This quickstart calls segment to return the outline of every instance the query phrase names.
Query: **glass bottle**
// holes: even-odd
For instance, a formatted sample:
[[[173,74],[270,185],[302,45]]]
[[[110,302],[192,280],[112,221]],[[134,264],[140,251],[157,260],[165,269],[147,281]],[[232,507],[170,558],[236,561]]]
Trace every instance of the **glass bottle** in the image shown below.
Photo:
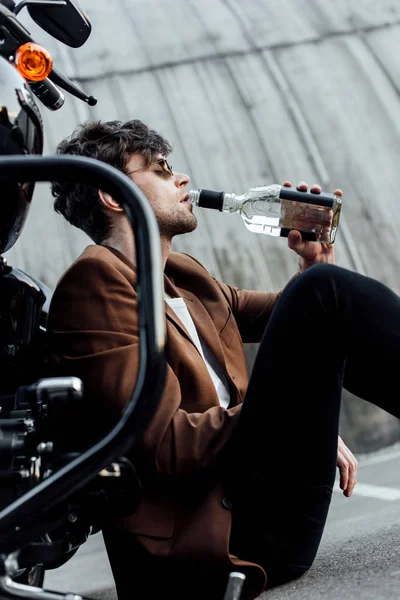
[[[322,192],[301,191],[295,188],[274,184],[270,185],[250,188],[244,195],[202,189],[190,190],[188,201],[195,206],[214,209],[223,212],[234,212],[239,213],[248,229],[253,232],[274,236],[287,237],[291,230],[297,230],[301,232],[303,240],[333,243],[337,232],[342,202],[341,197]]]

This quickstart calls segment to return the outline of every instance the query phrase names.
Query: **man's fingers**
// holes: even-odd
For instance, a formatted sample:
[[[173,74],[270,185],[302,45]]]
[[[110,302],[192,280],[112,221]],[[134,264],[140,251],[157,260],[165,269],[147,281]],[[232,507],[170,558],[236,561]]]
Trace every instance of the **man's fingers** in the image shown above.
[[[307,259],[311,260],[316,254],[316,248],[315,248],[318,244],[312,241],[304,241],[299,230],[294,229],[288,233],[288,247],[295,252],[301,257]]]
[[[357,482],[357,460],[344,443],[343,441],[339,436],[338,447],[338,460],[337,462],[340,473],[340,487],[346,497],[350,497]]]
[[[310,191],[316,194],[321,193],[322,189],[320,185],[318,184],[313,184],[310,189]]]
[[[347,462],[348,478],[345,494],[348,497],[350,497],[356,484],[357,480],[357,461],[351,452],[350,452],[346,446],[345,450],[344,455]]]
[[[341,490],[342,489],[345,495],[348,487],[349,477],[349,466],[347,461],[341,452],[339,450],[338,457],[338,465],[340,477],[339,485]]]
[[[304,243],[302,240],[302,236],[300,232],[301,231],[293,230],[289,232],[288,237],[288,246],[291,250],[295,250],[297,253],[301,254],[302,251],[304,247]]]
[[[350,462],[349,467],[349,476],[347,488],[346,492],[346,496],[350,497],[356,484],[357,480],[357,470]]]
[[[297,189],[303,191],[307,191],[308,189],[308,184],[304,181],[299,181],[296,186]],[[320,185],[318,184],[313,184],[310,189],[313,193],[317,193],[315,194],[321,193],[322,189]],[[334,195],[339,197],[343,197],[343,193],[341,189],[337,189],[334,191]],[[287,180],[281,184],[286,187],[292,187],[293,185],[291,181]]]
[[[307,191],[308,187],[308,185],[307,183],[303,181],[299,181],[297,184],[296,188],[301,191]]]

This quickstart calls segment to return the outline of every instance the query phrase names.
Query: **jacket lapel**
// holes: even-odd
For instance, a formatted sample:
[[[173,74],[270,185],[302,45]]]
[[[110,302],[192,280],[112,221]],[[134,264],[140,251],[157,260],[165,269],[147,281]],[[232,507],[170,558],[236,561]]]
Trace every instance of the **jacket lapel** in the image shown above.
[[[165,309],[166,313],[167,321],[169,321],[178,329],[181,334],[197,348],[192,339],[190,335],[186,329],[184,325],[178,317],[174,310],[171,308],[167,302],[165,302]]]
[[[188,301],[186,304],[191,315],[198,332],[200,339],[204,341],[221,366],[226,370],[225,359],[220,339],[214,323],[206,309],[196,296],[185,290],[181,290],[182,296]]]
[[[167,320],[171,322],[185,338],[193,344],[197,348],[187,330],[173,309],[169,305],[165,300],[165,308]],[[166,293],[172,297],[182,296],[181,291],[176,288],[172,280],[164,275],[164,286]]]
[[[175,286],[172,278],[165,277],[165,289],[168,294],[172,296],[180,296],[186,301],[186,305],[195,325],[201,341],[204,341],[219,363],[225,369],[225,359],[220,339],[210,315],[195,295],[188,291]],[[166,315],[168,320],[173,323],[176,328],[197,348],[186,329],[171,307],[166,302]]]

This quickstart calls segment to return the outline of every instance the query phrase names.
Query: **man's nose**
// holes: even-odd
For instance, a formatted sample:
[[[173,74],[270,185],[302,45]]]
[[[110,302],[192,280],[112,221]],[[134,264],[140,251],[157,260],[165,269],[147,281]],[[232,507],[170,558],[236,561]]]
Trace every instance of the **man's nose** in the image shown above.
[[[187,175],[182,173],[176,172],[174,172],[175,180],[177,187],[184,187],[189,184],[190,181],[190,177]]]

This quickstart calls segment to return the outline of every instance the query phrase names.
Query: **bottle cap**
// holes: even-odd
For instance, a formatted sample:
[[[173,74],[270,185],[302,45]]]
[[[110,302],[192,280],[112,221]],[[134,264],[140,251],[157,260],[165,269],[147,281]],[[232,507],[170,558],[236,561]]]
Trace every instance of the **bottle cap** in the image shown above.
[[[224,192],[214,192],[216,191],[201,189],[199,197],[198,206],[201,207],[215,209],[221,211],[223,206],[224,198]]]

